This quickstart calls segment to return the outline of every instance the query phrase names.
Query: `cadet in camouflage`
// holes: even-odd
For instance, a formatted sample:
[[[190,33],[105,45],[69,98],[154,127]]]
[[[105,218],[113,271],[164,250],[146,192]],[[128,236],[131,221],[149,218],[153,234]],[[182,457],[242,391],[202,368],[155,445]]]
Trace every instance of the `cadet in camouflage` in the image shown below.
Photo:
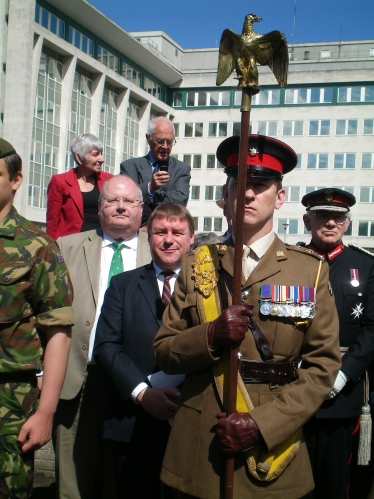
[[[70,327],[73,323],[72,302],[72,287],[65,264],[54,241],[30,222],[22,217],[13,206],[13,198],[22,181],[22,161],[8,141],[0,139],[0,498],[26,499],[32,493],[33,469],[33,451],[50,439],[52,421],[65,373],[70,342]],[[43,386],[38,403],[39,392],[36,382],[36,374],[44,368]]]

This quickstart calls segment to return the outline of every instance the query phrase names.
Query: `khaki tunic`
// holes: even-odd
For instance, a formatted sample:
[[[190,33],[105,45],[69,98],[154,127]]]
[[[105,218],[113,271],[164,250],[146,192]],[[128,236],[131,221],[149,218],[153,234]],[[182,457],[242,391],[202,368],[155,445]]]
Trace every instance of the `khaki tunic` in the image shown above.
[[[254,306],[253,315],[270,344],[276,361],[302,359],[298,380],[271,390],[268,384],[256,384],[246,385],[255,407],[251,412],[269,450],[273,450],[306,423],[321,404],[331,388],[341,364],[338,339],[338,320],[334,300],[328,280],[328,267],[326,263],[322,263],[316,298],[316,316],[309,324],[296,326],[291,318],[266,316],[259,313],[259,290],[262,283],[284,285],[314,287],[321,258],[303,248],[284,245],[276,236],[274,241],[242,288],[249,291],[246,301]],[[197,295],[192,277],[193,255],[188,255],[183,261],[181,270],[171,303],[164,315],[163,324],[155,339],[154,348],[157,364],[167,373],[187,373],[182,390],[180,407],[176,415],[162,469],[161,478],[166,484],[193,496],[205,499],[219,499],[224,473],[224,458],[215,435],[216,414],[223,409],[216,391],[211,368],[216,360],[208,348],[206,336],[207,324],[201,324],[197,306]],[[235,457],[234,499],[241,499],[245,497],[263,499],[299,499],[314,487],[306,445],[302,442],[297,455],[281,475],[271,482],[260,482],[248,474],[242,454]],[[245,358],[261,360],[251,333],[249,330],[239,349]],[[227,248],[220,246],[221,267],[233,276],[234,249],[231,242]],[[227,291],[220,294],[225,307],[225,293],[230,304],[232,299]]]

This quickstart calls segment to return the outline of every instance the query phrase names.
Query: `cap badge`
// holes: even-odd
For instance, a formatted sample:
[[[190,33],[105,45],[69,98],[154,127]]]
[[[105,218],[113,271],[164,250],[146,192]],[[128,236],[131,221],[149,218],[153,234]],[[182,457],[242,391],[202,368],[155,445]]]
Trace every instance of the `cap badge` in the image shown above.
[[[284,257],[284,252],[282,251],[277,251],[276,256],[279,257]]]
[[[326,191],[324,195],[324,199],[329,202],[331,202],[333,199],[333,191],[329,189],[329,190]]]
[[[255,148],[251,148],[249,151],[249,153],[251,157],[255,157],[258,153],[257,149]]]

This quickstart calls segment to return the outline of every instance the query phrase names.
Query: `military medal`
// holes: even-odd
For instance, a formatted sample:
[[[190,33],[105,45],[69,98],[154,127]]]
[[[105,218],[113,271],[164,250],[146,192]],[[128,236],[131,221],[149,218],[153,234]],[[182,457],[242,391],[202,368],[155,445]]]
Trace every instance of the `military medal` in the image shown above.
[[[270,315],[272,311],[272,306],[270,302],[271,296],[271,288],[269,284],[262,284],[260,287],[260,301],[261,303],[260,308],[260,312],[264,315]]]
[[[313,318],[314,318],[316,314],[315,305],[315,289],[314,287],[309,289],[309,304],[310,312],[308,318],[312,319]]]
[[[359,276],[358,269],[350,269],[351,285],[354,287],[358,287],[359,285]]]

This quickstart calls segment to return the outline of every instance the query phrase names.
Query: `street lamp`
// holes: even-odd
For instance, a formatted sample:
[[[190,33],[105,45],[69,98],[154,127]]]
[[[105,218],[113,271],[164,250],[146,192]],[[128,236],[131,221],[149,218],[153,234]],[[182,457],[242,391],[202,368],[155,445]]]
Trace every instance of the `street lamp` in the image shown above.
[[[284,228],[285,233],[284,231],[284,243],[286,243],[286,239],[287,229],[289,225],[288,223],[284,223],[282,224]]]

